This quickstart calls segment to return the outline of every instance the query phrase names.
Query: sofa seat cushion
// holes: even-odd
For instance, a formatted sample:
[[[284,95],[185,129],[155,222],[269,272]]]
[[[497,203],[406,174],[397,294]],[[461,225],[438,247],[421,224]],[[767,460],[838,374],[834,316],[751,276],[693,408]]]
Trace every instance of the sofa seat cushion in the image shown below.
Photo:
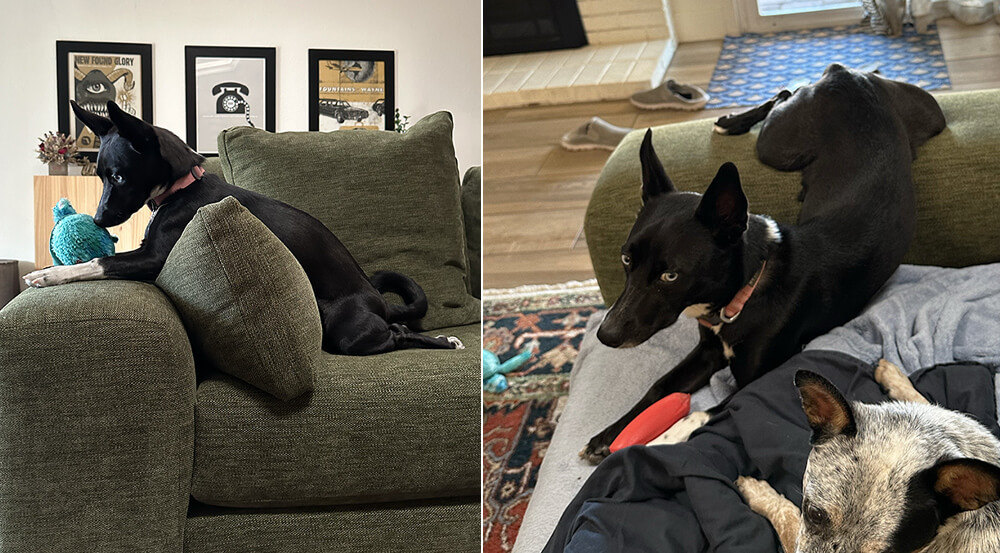
[[[191,493],[197,500],[212,505],[234,507],[285,507],[348,504],[479,494],[480,401],[480,325],[468,325],[439,332],[460,337],[466,350],[403,350],[380,355],[353,357],[324,354],[315,376],[313,391],[286,403],[226,374],[212,375],[200,384],[197,393],[194,473]]]
[[[382,131],[295,132],[273,133],[249,127],[236,127],[222,132],[217,139],[221,163],[226,181],[289,204],[320,219],[344,244],[368,274],[381,270],[401,272],[413,279],[425,290],[430,308],[421,323],[426,330],[479,322],[479,301],[471,294],[461,200],[460,179],[452,138],[453,123],[450,113],[438,112],[421,119],[404,134]]]
[[[917,232],[903,263],[957,267],[1000,261],[1000,240],[984,229],[993,228],[1000,202],[1000,189],[995,182],[1000,169],[1000,157],[995,152],[1000,139],[1000,90],[935,94],[947,120],[947,128],[920,148],[912,169],[917,193]],[[742,136],[721,136],[712,131],[714,118],[654,127],[653,144],[667,174],[680,190],[704,192],[721,164],[729,160],[737,165],[752,213],[767,214],[782,223],[793,224],[798,216],[801,172],[780,172],[762,164],[756,157],[756,139],[760,126]],[[641,204],[641,172],[638,151],[645,131],[630,132],[611,155],[599,178],[587,209],[585,232],[593,266],[606,304],[611,306],[624,287],[625,276],[619,254]]]

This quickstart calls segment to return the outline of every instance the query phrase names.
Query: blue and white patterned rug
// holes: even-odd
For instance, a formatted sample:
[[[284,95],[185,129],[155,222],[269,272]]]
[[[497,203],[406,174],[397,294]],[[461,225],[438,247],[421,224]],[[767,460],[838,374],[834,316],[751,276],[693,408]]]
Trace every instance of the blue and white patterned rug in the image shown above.
[[[706,108],[716,108],[755,105],[767,100],[794,81],[816,82],[830,63],[836,62],[852,68],[870,70],[875,63],[883,76],[917,85],[927,90],[950,88],[950,80],[936,27],[932,25],[927,34],[919,34],[907,27],[902,36],[892,38],[868,33],[867,27],[849,26],[726,37],[708,91],[711,96]]]

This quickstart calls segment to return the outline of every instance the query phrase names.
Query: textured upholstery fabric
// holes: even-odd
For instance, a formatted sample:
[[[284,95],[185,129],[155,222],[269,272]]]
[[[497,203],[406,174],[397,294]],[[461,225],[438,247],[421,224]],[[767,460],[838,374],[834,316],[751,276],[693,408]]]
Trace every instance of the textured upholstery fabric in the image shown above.
[[[480,479],[480,327],[476,324],[439,331],[460,337],[467,349],[461,350],[410,349],[372,356],[351,357],[323,354],[312,393],[284,403],[223,374],[202,382],[197,391],[195,467],[191,494],[202,503],[221,506],[254,507],[326,505],[476,494]]]
[[[997,146],[1000,142],[1000,90],[936,94],[949,126],[943,133],[927,142],[920,150],[912,172],[917,186],[918,218],[916,237],[903,263],[958,267],[1000,261],[1000,243],[992,231],[1000,204],[1000,186],[996,185],[1000,167]],[[654,128],[654,145],[668,175],[679,189],[703,192],[722,163],[729,160],[736,164],[753,213],[767,214],[784,223],[795,223],[799,209],[800,173],[783,173],[762,165],[755,157],[756,130],[743,136],[721,136],[712,132],[713,120],[707,119]],[[640,206],[641,177],[638,150],[644,132],[630,132],[611,156],[601,174],[587,210],[585,229],[592,262],[606,303],[610,305],[624,288],[624,274],[620,262],[620,250]]]
[[[308,277],[293,255],[267,227],[231,196],[220,201],[200,208],[170,253],[156,283],[171,299],[184,321],[195,348],[219,370],[236,377],[284,401],[310,391],[321,353],[322,331],[318,307]]]
[[[267,195],[308,212],[324,223],[345,245],[369,275],[378,270],[398,271],[412,278],[424,289],[429,301],[428,313],[421,323],[426,330],[479,322],[480,304],[470,293],[461,206],[459,177],[452,139],[452,117],[444,111],[422,118],[404,134],[376,131],[271,133],[248,127],[235,127],[219,134],[218,145],[225,178],[229,183]]]
[[[155,286],[123,280],[75,283],[23,292],[0,312],[0,541],[3,551],[101,552],[181,551],[192,466],[195,370],[186,331],[168,299]]]
[[[478,495],[460,501],[367,505],[346,508],[261,510],[205,510],[188,519],[185,549],[187,553],[277,552],[316,553],[368,553],[372,552],[415,553],[472,553],[480,550],[480,505]]]
[[[472,295],[479,298],[481,294],[482,270],[481,253],[481,203],[482,181],[481,167],[471,167],[465,174],[462,185],[462,208],[464,216],[467,254],[471,291]]]
[[[208,157],[202,165],[206,172],[209,173],[215,174],[221,177],[224,173],[223,171],[221,162],[219,157]]]

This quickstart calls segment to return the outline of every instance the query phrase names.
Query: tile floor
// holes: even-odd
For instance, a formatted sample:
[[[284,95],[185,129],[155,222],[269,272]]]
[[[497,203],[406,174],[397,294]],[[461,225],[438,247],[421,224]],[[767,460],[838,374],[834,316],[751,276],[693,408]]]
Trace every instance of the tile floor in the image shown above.
[[[651,79],[659,66],[662,75],[673,51],[667,40],[648,41],[609,45],[592,45],[577,49],[488,57],[483,59],[483,95],[484,109],[496,109],[539,104],[570,103],[627,98],[633,92],[651,86]]]

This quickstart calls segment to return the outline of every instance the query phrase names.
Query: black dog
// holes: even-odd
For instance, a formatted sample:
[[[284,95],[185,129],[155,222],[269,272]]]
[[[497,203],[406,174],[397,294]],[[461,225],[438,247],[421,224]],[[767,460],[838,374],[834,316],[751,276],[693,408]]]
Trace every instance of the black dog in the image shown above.
[[[205,160],[169,131],[153,126],[121,110],[114,102],[107,102],[110,119],[86,111],[73,102],[73,111],[101,140],[96,171],[105,185],[94,219],[102,228],[121,224],[148,203],[154,212],[140,249],[75,265],[50,267],[24,276],[30,286],[41,287],[81,280],[104,279],[155,280],[179,236],[200,207],[233,196],[271,230],[289,248],[308,275],[318,302],[323,328],[323,349],[334,354],[365,355],[409,348],[461,348],[458,338],[430,337],[411,331],[402,324],[422,318],[428,309],[426,295],[414,281],[398,273],[376,272],[370,280],[341,242],[321,222],[306,213],[281,202],[232,185],[217,176],[204,173],[199,166]],[[381,294],[394,292],[404,298],[405,306],[389,305]]]
[[[764,120],[757,142],[757,155],[762,162],[783,171],[802,170],[801,212],[796,226],[782,226],[763,216],[750,214],[735,165],[724,163],[704,194],[677,192],[655,154],[648,131],[641,148],[643,206],[621,252],[627,278],[624,291],[608,312],[596,336],[611,347],[634,347],[677,320],[681,312],[700,319],[700,341],[695,350],[655,384],[632,410],[591,440],[580,456],[595,463],[608,454],[608,446],[628,423],[651,404],[673,392],[692,392],[707,384],[712,374],[729,365],[740,388],[789,358],[809,340],[853,318],[898,267],[912,239],[916,223],[915,193],[910,167],[918,146],[945,128],[945,118],[933,97],[918,87],[852,71],[836,64],[829,66],[820,81],[791,93],[785,91],[754,110],[717,120],[716,131],[726,135],[747,132],[754,123]]]

